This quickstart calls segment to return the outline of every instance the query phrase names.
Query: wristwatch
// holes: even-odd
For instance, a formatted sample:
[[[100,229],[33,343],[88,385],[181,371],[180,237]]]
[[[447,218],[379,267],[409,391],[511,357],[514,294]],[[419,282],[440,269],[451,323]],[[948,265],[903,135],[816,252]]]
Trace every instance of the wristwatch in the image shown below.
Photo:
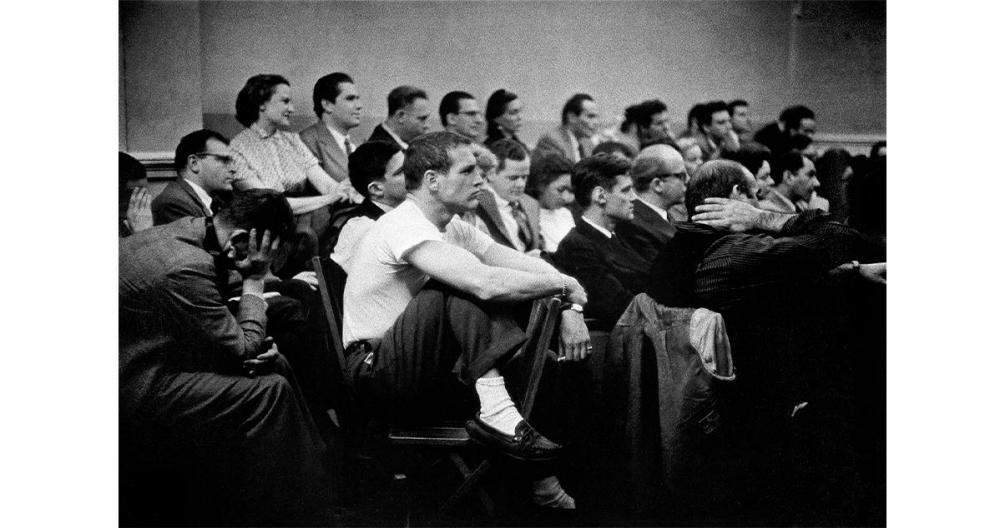
[[[575,303],[565,302],[560,307],[560,311],[571,310],[581,314],[583,313],[583,306],[579,304]]]

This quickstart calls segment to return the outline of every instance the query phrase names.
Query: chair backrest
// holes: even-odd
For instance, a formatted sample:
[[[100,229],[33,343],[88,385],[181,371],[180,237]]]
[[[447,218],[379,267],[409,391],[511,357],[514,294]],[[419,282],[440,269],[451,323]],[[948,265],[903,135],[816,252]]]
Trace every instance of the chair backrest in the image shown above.
[[[342,381],[347,382],[347,367],[344,347],[341,333],[343,288],[346,276],[341,267],[328,258],[316,256],[312,258],[313,267],[316,273],[319,284],[319,289],[330,341],[341,377]],[[337,275],[338,269],[342,276],[333,277],[329,275]]]
[[[531,413],[542,375],[551,340],[560,314],[559,307],[560,303],[557,298],[551,297],[535,300],[526,330],[528,338],[522,348],[526,353],[524,367],[528,372],[522,372],[528,381],[525,387],[523,399],[520,406],[523,418],[528,419]]]

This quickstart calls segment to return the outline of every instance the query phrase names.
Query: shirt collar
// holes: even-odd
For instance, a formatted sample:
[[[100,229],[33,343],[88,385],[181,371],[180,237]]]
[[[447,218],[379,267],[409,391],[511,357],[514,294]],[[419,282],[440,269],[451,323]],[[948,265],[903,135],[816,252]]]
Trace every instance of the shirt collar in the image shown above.
[[[495,199],[500,210],[509,209],[510,201],[503,199],[489,183],[486,186],[487,190],[491,192]]]
[[[613,238],[613,233],[605,228],[597,224],[585,216],[581,216],[581,219],[596,229],[602,234],[609,239]]]
[[[345,134],[343,134],[336,130],[331,126],[325,123],[324,122],[324,126],[330,131],[334,138],[337,145],[342,149],[344,149],[345,140],[350,138]]]
[[[668,214],[667,210],[663,209],[640,197],[639,196],[638,200],[645,204],[665,220],[669,221],[668,218]]]
[[[183,180],[190,185],[207,210],[211,212],[211,207],[212,199],[210,195],[200,186],[194,182],[186,178]]]
[[[266,139],[274,135],[277,131],[277,129],[271,133],[266,132],[265,130],[257,125],[257,123],[252,123],[249,128],[255,132],[258,137],[262,139]]]

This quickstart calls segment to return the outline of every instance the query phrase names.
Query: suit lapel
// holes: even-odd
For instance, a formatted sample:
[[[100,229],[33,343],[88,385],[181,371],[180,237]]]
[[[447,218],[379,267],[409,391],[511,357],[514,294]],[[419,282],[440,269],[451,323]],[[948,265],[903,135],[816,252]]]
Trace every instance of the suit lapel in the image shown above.
[[[512,248],[516,248],[516,246],[510,238],[499,212],[498,206],[491,191],[485,190],[480,193],[480,204],[478,208],[478,215],[487,225],[491,232],[495,235],[494,238],[498,236],[503,238],[500,242]]]
[[[193,203],[209,217],[213,216],[211,209],[207,209],[202,201],[193,188],[190,183],[183,178],[179,177],[178,182],[186,193],[193,201]]]
[[[639,227],[647,230],[654,234],[655,237],[662,242],[665,242],[675,234],[676,229],[671,223],[665,220],[654,210],[640,200],[635,200],[634,203],[635,222]]]
[[[317,127],[317,139],[321,146],[321,151],[325,160],[340,168],[342,173],[347,174],[348,159],[342,145],[338,145],[335,139],[330,131],[324,123],[319,122],[313,125]]]

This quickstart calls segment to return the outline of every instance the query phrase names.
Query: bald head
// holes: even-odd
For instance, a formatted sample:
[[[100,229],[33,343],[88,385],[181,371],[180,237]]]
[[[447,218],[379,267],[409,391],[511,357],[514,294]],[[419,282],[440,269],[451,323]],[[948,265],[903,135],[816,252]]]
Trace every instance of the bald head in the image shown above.
[[[685,172],[685,167],[683,157],[677,150],[667,145],[661,144],[655,144],[642,149],[636,158],[637,163],[640,159],[651,158],[658,159],[664,161],[663,166],[668,173],[678,173]]]
[[[688,177],[683,159],[680,153],[667,145],[655,145],[644,148],[634,162],[630,172],[636,191],[644,201],[665,209],[675,204],[683,203]]]

